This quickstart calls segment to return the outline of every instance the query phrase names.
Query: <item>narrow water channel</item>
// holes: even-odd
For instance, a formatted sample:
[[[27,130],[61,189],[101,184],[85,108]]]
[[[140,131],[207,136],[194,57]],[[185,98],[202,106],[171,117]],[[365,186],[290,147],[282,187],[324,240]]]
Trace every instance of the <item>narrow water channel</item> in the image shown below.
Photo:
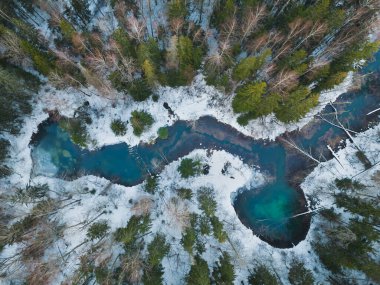
[[[73,144],[68,135],[57,123],[50,120],[43,123],[32,142],[32,157],[34,165],[33,174],[60,177],[66,179],[70,179],[89,174],[97,175],[126,186],[136,185],[142,182],[149,173],[160,173],[164,166],[196,149],[222,149],[241,158],[246,164],[259,166],[261,170],[275,178],[271,184],[255,189],[241,189],[234,202],[234,207],[241,221],[263,240],[274,246],[283,248],[292,247],[305,238],[310,225],[310,216],[306,215],[295,218],[290,217],[307,210],[306,199],[299,185],[302,179],[316,166],[306,158],[287,146],[281,139],[271,142],[253,139],[242,134],[228,125],[223,124],[211,117],[202,117],[195,122],[179,121],[169,128],[169,138],[165,140],[157,139],[155,144],[140,144],[132,148],[124,143],[106,146],[94,151],[84,150]],[[355,131],[361,131],[367,128],[370,124],[378,121],[378,115],[366,116],[368,112],[380,106],[379,88],[373,82],[362,87],[361,91],[344,94],[334,103],[340,114],[341,121]],[[327,143],[336,149],[342,139],[346,139],[343,131],[320,119],[316,119],[301,130],[285,134],[281,138],[290,139],[316,156],[324,155],[327,159],[331,158],[326,147]],[[363,70],[367,73],[374,72],[374,79],[379,74],[380,54],[378,52],[376,62]],[[324,118],[333,121],[332,107],[327,106],[322,112]]]

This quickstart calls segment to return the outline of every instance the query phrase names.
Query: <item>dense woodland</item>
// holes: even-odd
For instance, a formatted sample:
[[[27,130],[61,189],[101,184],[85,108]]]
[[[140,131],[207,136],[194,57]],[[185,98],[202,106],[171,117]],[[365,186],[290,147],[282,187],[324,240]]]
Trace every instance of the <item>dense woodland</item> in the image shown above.
[[[308,0],[296,1],[274,0],[173,0],[169,1],[99,0],[0,0],[0,179],[9,175],[13,172],[7,163],[9,143],[4,134],[18,135],[24,121],[32,111],[33,97],[43,85],[50,84],[58,89],[94,87],[97,93],[88,95],[110,98],[115,90],[138,101],[157,98],[156,90],[160,86],[178,86],[189,85],[197,74],[203,74],[207,83],[216,87],[229,98],[234,112],[239,114],[238,123],[245,126],[250,120],[274,113],[278,120],[286,123],[297,121],[318,104],[319,94],[341,83],[349,72],[359,69],[363,59],[369,59],[379,47],[379,42],[369,42],[368,35],[376,23],[380,5],[378,0]],[[91,251],[81,258],[81,263],[70,284],[163,284],[163,272],[162,259],[169,253],[170,243],[165,236],[157,234],[148,245],[143,238],[150,230],[151,218],[148,213],[133,216],[124,227],[111,232],[106,222],[90,222],[85,243],[92,243]],[[375,282],[380,283],[379,264],[374,255],[378,250],[380,216],[378,198],[368,199],[363,192],[366,186],[349,179],[336,181],[336,205],[351,213],[352,218],[347,224],[332,208],[320,212],[326,222],[320,232],[321,238],[312,245],[328,273],[330,284],[357,284],[357,280],[345,277],[347,270],[357,270]],[[64,226],[52,217],[75,198],[67,194],[52,195],[48,185],[36,185],[1,196],[0,213],[0,251],[7,245],[23,242],[24,248],[11,260],[0,260],[0,278],[7,275],[6,269],[18,259],[28,264],[42,257],[46,249],[61,237]],[[184,280],[185,284],[233,284],[235,277],[233,261],[227,252],[222,252],[218,261],[210,268],[201,256],[206,246],[200,237],[209,234],[222,243],[227,241],[228,236],[215,212],[217,206],[211,188],[199,188],[194,196],[191,189],[178,189],[178,200],[197,200],[202,213],[190,216],[190,225],[184,230],[181,242],[192,258],[191,268]],[[250,268],[249,284],[280,284],[276,271],[258,261]],[[289,284],[315,284],[313,275],[296,256],[289,268]],[[62,127],[70,132],[74,142],[85,147],[86,114],[84,110],[80,117],[62,122]],[[24,284],[42,284],[54,274],[54,264],[41,263],[30,272]],[[95,259],[109,239],[123,249],[117,261],[107,260],[100,264],[95,264]],[[154,121],[149,113],[134,111],[131,120],[135,135],[139,135]],[[202,163],[185,158],[178,169],[183,178],[199,175],[203,170]],[[15,205],[29,205],[32,209],[28,216],[20,217],[8,211]],[[158,177],[149,177],[145,185],[145,192],[155,194]],[[115,121],[110,125],[116,136],[125,134],[125,122]],[[158,19],[155,9],[162,5],[167,13]],[[164,128],[159,131],[159,136],[165,138],[168,130]],[[206,7],[212,7],[212,13],[207,13]],[[90,195],[87,188],[81,195]]]
[[[251,120],[274,112],[278,120],[285,122],[297,121],[318,103],[318,96],[321,91],[330,89],[344,80],[348,72],[360,68],[360,60],[369,58],[378,47],[378,42],[368,42],[368,34],[376,23],[379,4],[377,0],[355,1],[260,1],[256,0],[207,2],[201,1],[172,1],[167,3],[147,2],[148,8],[134,1],[101,1],[71,0],[66,3],[61,1],[25,1],[8,0],[0,2],[0,61],[1,115],[1,131],[16,134],[20,127],[20,117],[31,111],[30,102],[31,94],[38,90],[39,81],[48,82],[57,88],[94,86],[102,96],[108,97],[116,90],[140,102],[150,97],[157,98],[155,91],[159,85],[177,86],[190,84],[197,72],[203,73],[208,84],[214,85],[229,96],[233,96],[232,105],[233,111],[241,115],[237,118],[240,124],[245,125]],[[84,124],[72,119],[73,126],[67,126],[79,140],[80,146],[85,144]],[[157,19],[154,7],[165,6],[164,20]],[[1,157],[6,156],[7,142],[2,140]],[[214,7],[211,15],[205,14],[203,9],[208,5]],[[0,176],[9,173],[7,166],[0,166]],[[110,13],[101,12],[105,5],[111,9]],[[46,24],[45,30],[39,29]],[[136,130],[137,136],[142,130]]]

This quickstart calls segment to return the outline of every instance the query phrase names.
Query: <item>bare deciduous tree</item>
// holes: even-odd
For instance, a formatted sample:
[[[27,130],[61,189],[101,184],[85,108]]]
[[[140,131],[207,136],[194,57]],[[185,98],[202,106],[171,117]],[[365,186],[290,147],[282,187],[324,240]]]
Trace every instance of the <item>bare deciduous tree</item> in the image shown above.
[[[261,19],[265,17],[266,13],[266,5],[264,4],[260,4],[262,5],[258,5],[254,8],[250,8],[245,11],[244,14],[242,21],[241,30],[241,37],[240,42],[243,42],[248,36],[252,34],[254,30],[258,27],[258,24]]]
[[[144,22],[139,20],[133,15],[127,17],[127,26],[130,33],[130,35],[134,40],[135,38],[138,42],[142,42],[145,36],[146,30],[146,26]]]
[[[175,35],[173,35],[170,39],[168,49],[167,47],[166,60],[166,67],[169,69],[177,69],[179,64],[178,55],[177,45],[178,43],[178,37]]]
[[[182,28],[184,24],[184,20],[180,18],[174,18],[176,19],[172,19],[170,23],[171,29],[176,35],[179,35]]]
[[[98,50],[96,50],[93,54],[89,54],[85,59],[86,62],[91,68],[93,70],[103,77],[105,77],[109,69],[112,67],[107,59],[108,59],[107,54],[105,54]]]
[[[254,38],[253,40],[248,43],[247,48],[250,52],[254,53],[258,53],[261,50],[267,47],[268,47],[269,43],[270,43],[269,38],[270,37],[268,33],[266,33],[262,35]]]
[[[307,25],[311,27],[302,39],[293,49],[293,51],[297,50],[302,44],[306,43],[311,39],[318,39],[322,37],[326,32],[328,27],[327,24],[323,23],[319,21],[315,22],[316,23],[311,23],[311,21],[308,21]]]
[[[190,213],[188,207],[183,201],[176,198],[172,198],[167,204],[166,209],[168,211],[168,215],[172,220],[168,221],[170,225],[176,226],[182,229],[189,226],[190,224]]]
[[[238,26],[238,24],[235,18],[236,17],[231,17],[226,23],[222,25],[220,35],[220,41],[223,42],[227,42],[229,45],[236,35],[236,30]]]
[[[32,64],[32,62],[29,57],[27,57],[24,51],[21,46],[19,38],[14,34],[10,32],[5,32],[1,37],[0,46],[4,48],[5,50],[5,56],[9,58],[11,62],[17,65],[20,65],[26,68],[30,67]]]
[[[133,211],[134,211],[136,216],[145,216],[149,214],[150,214],[153,204],[154,201],[149,197],[146,196],[141,198],[133,205],[132,210]]]
[[[119,281],[122,281],[126,276],[128,280],[128,281],[132,283],[133,284],[138,284],[142,277],[142,270],[145,266],[144,260],[142,255],[140,251],[137,251],[127,256],[123,257],[121,261],[122,266],[121,267],[121,272],[119,276]]]
[[[298,85],[298,76],[296,72],[288,70],[282,69],[271,81],[269,87],[271,91],[278,92],[283,94],[290,90]]]
[[[289,53],[294,42],[300,37],[304,35],[310,30],[310,26],[312,23],[301,18],[296,18],[296,19],[289,23],[288,26],[288,31],[283,41],[280,46],[276,52],[276,54],[273,58],[273,61],[277,60],[279,57]]]

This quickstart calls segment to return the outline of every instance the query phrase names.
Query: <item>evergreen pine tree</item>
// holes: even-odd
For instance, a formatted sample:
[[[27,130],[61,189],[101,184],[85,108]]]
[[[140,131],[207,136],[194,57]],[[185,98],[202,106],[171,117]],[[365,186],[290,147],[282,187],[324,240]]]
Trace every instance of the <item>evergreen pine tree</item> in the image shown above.
[[[275,112],[276,117],[281,121],[287,123],[299,120],[301,118],[306,115],[309,110],[317,105],[318,103],[319,94],[313,93],[306,87],[300,85],[296,90],[292,92],[284,98],[283,103],[279,105]]]
[[[279,285],[279,283],[276,278],[274,274],[269,271],[264,265],[260,265],[254,269],[253,273],[249,275],[248,281],[250,285]]]
[[[232,76],[233,79],[239,81],[246,79],[251,76],[255,74],[263,65],[264,64],[267,57],[270,56],[271,52],[268,48],[260,56],[254,57],[255,56],[248,57],[240,61],[240,63],[236,65],[233,71]]]
[[[256,83],[252,83],[246,84],[239,88],[235,97],[233,98],[232,105],[234,112],[239,113],[249,112],[255,109],[257,105],[261,102],[262,96],[265,93],[267,84],[264,82],[258,82]]]
[[[209,270],[207,262],[204,260],[198,255],[196,255],[195,258],[194,263],[191,267],[190,271],[186,277],[186,284],[189,285],[210,285]]]
[[[165,236],[161,234],[156,234],[153,240],[148,246],[148,254],[147,261],[150,266],[158,266],[161,262],[164,257],[164,256],[168,254],[170,249],[170,245],[166,242]]]
[[[219,258],[218,263],[214,266],[212,274],[213,278],[213,282],[214,284],[223,285],[233,285],[234,283],[235,278],[234,267],[231,262],[231,258],[229,254],[227,252],[223,252],[221,256]]]
[[[289,277],[288,275],[289,280],[292,285],[313,285],[315,281],[312,273],[310,270],[306,269],[303,263],[297,260],[293,260],[289,272]]]
[[[89,9],[88,1],[86,0],[70,0],[71,7],[66,8],[66,12],[70,18],[72,22],[81,27],[84,29],[86,29],[89,22],[91,18],[91,13]]]
[[[142,280],[143,284],[146,285],[159,285],[163,284],[163,276],[164,272],[162,264],[159,264],[152,267],[145,269],[143,273]]]
[[[152,63],[147,59],[143,62],[142,69],[144,73],[144,77],[145,77],[147,82],[150,86],[154,86],[156,84],[157,80],[156,72],[154,67]]]

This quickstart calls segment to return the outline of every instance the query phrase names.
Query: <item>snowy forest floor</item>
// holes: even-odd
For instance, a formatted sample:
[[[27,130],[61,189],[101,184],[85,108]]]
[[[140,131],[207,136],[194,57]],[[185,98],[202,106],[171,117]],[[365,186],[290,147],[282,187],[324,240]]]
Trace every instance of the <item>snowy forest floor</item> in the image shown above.
[[[257,187],[265,183],[266,177],[257,169],[244,164],[239,158],[223,151],[195,150],[186,157],[197,158],[210,165],[209,174],[186,179],[180,177],[177,168],[182,158],[167,165],[160,175],[158,189],[154,195],[144,192],[144,184],[130,187],[112,184],[105,179],[93,176],[86,176],[71,182],[42,176],[31,177],[32,163],[29,144],[32,133],[36,132],[38,125],[49,116],[44,110],[56,110],[62,115],[70,117],[74,115],[74,111],[86,101],[90,103],[93,122],[88,130],[92,143],[91,148],[122,142],[135,146],[140,141],[153,142],[159,127],[172,124],[177,120],[194,120],[205,115],[210,115],[255,138],[274,139],[281,133],[302,127],[329,102],[346,91],[352,80],[349,76],[343,84],[330,92],[321,95],[321,103],[299,123],[286,125],[276,122],[272,116],[253,121],[246,127],[239,126],[231,109],[230,99],[205,84],[199,75],[190,87],[160,89],[158,102],[149,101],[138,103],[128,100],[117,94],[112,100],[93,95],[89,97],[77,91],[70,90],[58,91],[47,87],[36,96],[35,108],[31,117],[25,119],[25,125],[20,136],[8,138],[12,141],[11,162],[15,172],[11,177],[1,181],[2,191],[8,192],[28,184],[47,183],[56,198],[69,197],[73,203],[54,214],[54,219],[65,227],[63,236],[46,251],[43,257],[43,262],[48,262],[56,269],[52,274],[52,284],[58,284],[71,278],[79,266],[81,256],[87,253],[95,242],[86,240],[86,233],[92,221],[106,220],[111,232],[126,225],[131,215],[139,215],[143,211],[149,211],[153,222],[150,233],[143,238],[148,244],[156,232],[164,233],[171,246],[170,252],[163,260],[165,284],[182,284],[192,262],[192,258],[184,249],[181,243],[182,230],[187,226],[190,212],[200,213],[198,201],[194,198],[190,200],[179,200],[176,189],[184,187],[196,190],[204,186],[213,187],[218,206],[216,213],[228,235],[228,240],[222,244],[211,235],[201,236],[202,241],[208,246],[202,256],[211,268],[223,250],[231,255],[236,271],[236,284],[246,280],[252,265],[264,263],[274,270],[284,285],[288,284],[287,275],[289,263],[294,256],[305,261],[306,267],[315,273],[316,281],[324,283],[328,273],[322,266],[311,245],[320,224],[318,215],[314,216],[307,238],[292,249],[276,249],[263,242],[240,222],[233,207],[232,202],[237,190],[246,185]],[[335,207],[332,194],[337,191],[334,182],[336,178],[353,177],[375,191],[379,185],[380,164],[376,164],[380,156],[380,126],[376,126],[355,137],[355,142],[365,153],[374,166],[366,171],[355,155],[355,145],[348,141],[346,147],[336,153],[339,162],[335,159],[320,164],[305,180],[301,186],[307,196],[312,195],[318,197],[320,207]],[[148,111],[155,119],[153,126],[140,137],[135,137],[129,124],[126,136],[116,137],[110,129],[112,119],[129,120],[131,112],[136,109]],[[103,250],[96,260],[98,264],[109,258],[115,258],[123,249],[109,237],[101,241]],[[2,250],[0,257],[5,258],[13,255],[24,246],[20,243],[16,243]],[[14,263],[13,267],[21,280],[26,271],[21,269],[37,265]],[[31,205],[19,205],[14,211],[19,218],[31,211]],[[164,101],[170,105],[176,116],[170,118],[163,106]],[[232,163],[228,171],[222,176],[221,171],[226,162]],[[0,279],[0,283],[8,284],[13,280]],[[93,94],[94,90],[83,90]],[[84,189],[93,189],[96,191],[84,191]]]

